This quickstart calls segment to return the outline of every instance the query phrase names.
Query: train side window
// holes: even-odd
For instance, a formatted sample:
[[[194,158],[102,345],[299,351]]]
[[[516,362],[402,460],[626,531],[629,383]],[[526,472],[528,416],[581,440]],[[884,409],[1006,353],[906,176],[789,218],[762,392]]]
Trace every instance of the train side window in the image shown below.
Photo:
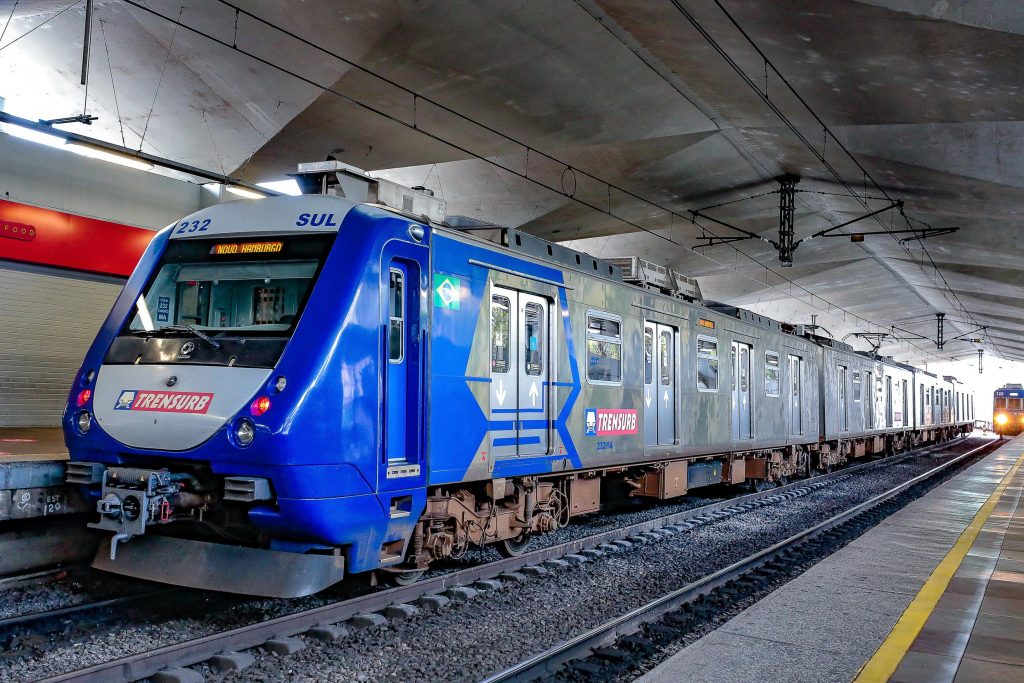
[[[543,311],[540,305],[536,303],[528,303],[525,307],[525,328],[526,336],[524,352],[524,370],[527,375],[539,376],[542,372],[545,343],[545,331],[543,327]]]
[[[621,319],[606,313],[588,312],[587,317],[587,325],[586,340],[588,361],[587,372],[588,381],[593,384],[621,384],[621,352],[622,348],[621,335]]]
[[[653,369],[654,341],[653,330],[650,328],[645,328],[644,339],[644,381],[645,385],[651,385],[653,382]]]
[[[671,361],[672,345],[672,333],[668,331],[662,331],[660,334],[660,348],[659,361],[660,369],[659,373],[662,386],[668,386],[672,384],[672,365]]]
[[[401,363],[404,357],[404,276],[402,272],[396,269],[390,269],[389,300],[389,363]]]
[[[718,339],[701,335],[697,337],[697,387],[699,391],[717,392],[719,385],[719,370]]]
[[[491,308],[491,373],[504,374],[510,372],[510,303],[508,297],[493,294]]]
[[[852,372],[852,397],[855,402],[861,402],[861,376],[860,372]]]
[[[776,397],[780,396],[781,391],[780,356],[777,352],[769,351],[765,351],[765,392],[766,396]]]

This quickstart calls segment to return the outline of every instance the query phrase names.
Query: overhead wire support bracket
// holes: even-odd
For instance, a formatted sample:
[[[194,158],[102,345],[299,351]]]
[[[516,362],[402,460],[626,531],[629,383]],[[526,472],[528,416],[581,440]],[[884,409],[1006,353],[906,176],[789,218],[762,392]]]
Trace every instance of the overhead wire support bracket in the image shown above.
[[[821,230],[808,237],[800,239],[794,246],[794,250],[801,243],[805,241],[822,237],[853,237],[853,235],[841,234],[832,234],[836,231],[858,222],[885,212],[895,208],[902,210],[903,200],[896,200],[890,202],[887,206],[880,208],[826,229]],[[890,234],[893,232],[888,230],[858,233],[854,233],[858,235],[875,234]]]
[[[71,123],[78,123],[91,126],[93,121],[98,120],[99,117],[94,115],[88,115],[83,113],[78,115],[47,120],[39,119],[39,124],[46,126],[50,126]]]

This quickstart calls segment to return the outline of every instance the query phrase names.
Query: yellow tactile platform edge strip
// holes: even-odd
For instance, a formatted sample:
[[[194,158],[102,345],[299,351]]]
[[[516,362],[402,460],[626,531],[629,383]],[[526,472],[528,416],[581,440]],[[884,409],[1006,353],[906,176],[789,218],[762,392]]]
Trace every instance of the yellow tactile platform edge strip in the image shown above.
[[[996,488],[979,510],[953,546],[936,568],[873,656],[859,671],[853,683],[881,683],[887,681],[894,673],[925,624],[1000,498],[1024,460],[1024,454],[1019,453],[1016,462],[1000,481]]]

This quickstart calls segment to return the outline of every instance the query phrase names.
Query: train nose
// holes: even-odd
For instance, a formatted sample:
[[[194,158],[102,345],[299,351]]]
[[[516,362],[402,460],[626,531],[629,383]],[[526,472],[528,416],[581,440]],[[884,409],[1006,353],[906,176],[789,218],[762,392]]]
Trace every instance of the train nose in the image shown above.
[[[258,417],[270,410],[270,398],[261,395],[254,402],[252,398],[263,390],[273,370],[261,368],[217,367],[177,364],[173,365],[104,365],[98,374],[92,398],[93,418],[108,434],[127,446],[146,449],[180,451],[195,447],[207,440],[240,412]],[[241,420],[232,425],[236,445],[248,445],[256,433],[252,421]]]

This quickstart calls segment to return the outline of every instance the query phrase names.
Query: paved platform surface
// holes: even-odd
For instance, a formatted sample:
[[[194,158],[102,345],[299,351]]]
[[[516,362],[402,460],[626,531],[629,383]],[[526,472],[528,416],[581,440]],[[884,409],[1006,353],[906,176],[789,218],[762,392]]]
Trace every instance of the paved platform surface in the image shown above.
[[[875,528],[677,654],[638,680],[646,683],[764,681],[896,681],[1024,681],[1024,506],[1018,507],[1024,485],[1024,468],[1016,467],[1024,452],[1024,436],[1011,440],[995,452],[900,511]]]
[[[10,462],[68,460],[68,453],[64,443],[63,431],[59,428],[0,428],[0,462]]]

